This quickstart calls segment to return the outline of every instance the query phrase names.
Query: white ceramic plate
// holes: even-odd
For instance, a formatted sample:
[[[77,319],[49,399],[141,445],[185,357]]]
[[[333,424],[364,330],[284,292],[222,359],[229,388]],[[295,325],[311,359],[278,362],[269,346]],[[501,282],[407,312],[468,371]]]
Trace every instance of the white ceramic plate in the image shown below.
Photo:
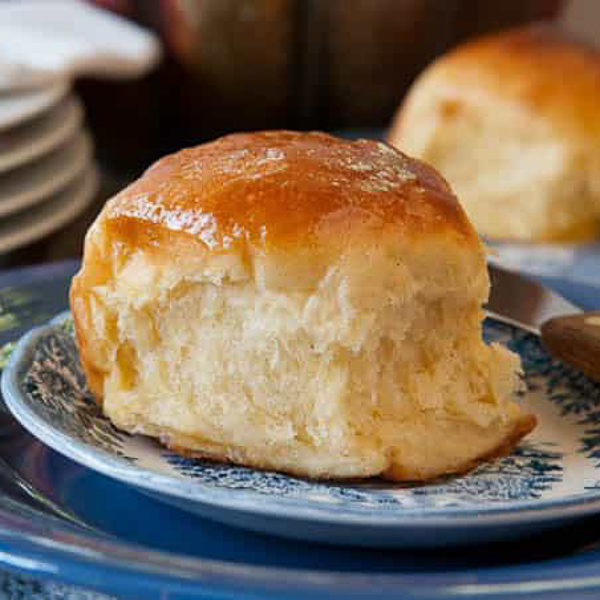
[[[89,137],[85,132],[81,131],[55,151],[17,169],[0,175],[0,217],[16,213],[42,201],[46,198],[62,189],[86,168],[90,160],[92,146]]]
[[[58,229],[72,220],[87,207],[92,200],[97,189],[98,179],[95,167],[89,165],[85,172],[80,175],[65,188],[61,190],[33,209],[21,212],[0,222],[0,255],[40,239]]]
[[[59,148],[35,161],[13,171],[0,175],[0,217],[16,213],[42,201],[63,188],[83,171],[89,163],[92,149],[90,138],[85,132],[81,131]]]
[[[82,122],[83,111],[79,102],[74,96],[68,96],[59,102],[56,106],[36,117],[31,121],[9,129],[0,133],[0,173],[22,165],[52,150],[74,134]]]
[[[27,120],[32,118],[53,106],[68,92],[68,83],[62,82],[53,85],[25,92],[13,93],[4,93],[0,94],[0,131],[16,126]]]
[[[257,531],[319,542],[372,546],[437,547],[453,544],[471,544],[514,539],[572,523],[575,519],[600,512],[600,386],[546,354],[537,335],[497,319],[487,319],[484,328],[485,339],[507,345],[522,357],[526,387],[522,400],[537,416],[540,424],[511,455],[481,466],[466,475],[414,487],[375,480],[358,483],[315,482],[276,473],[185,458],[144,437],[128,435],[115,429],[92,400],[80,366],[68,316],[61,317],[48,326],[35,330],[20,341],[2,380],[2,394],[10,410],[26,429],[53,449],[90,468],[134,486],[169,504],[219,521]]]

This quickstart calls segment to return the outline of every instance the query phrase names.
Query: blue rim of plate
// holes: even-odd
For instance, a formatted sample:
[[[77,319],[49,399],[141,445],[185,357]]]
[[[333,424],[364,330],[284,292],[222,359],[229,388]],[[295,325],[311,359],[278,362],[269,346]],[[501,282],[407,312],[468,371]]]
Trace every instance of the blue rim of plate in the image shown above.
[[[561,566],[552,561],[542,566],[494,567],[456,572],[391,575],[248,566],[237,563],[197,558],[149,549],[139,545],[74,532],[72,527],[59,523],[54,526],[52,539],[48,538],[48,521],[24,519],[0,508],[0,549],[5,545],[6,552],[0,552],[0,564],[8,568],[103,589],[129,593],[166,592],[197,597],[241,597],[249,592],[259,593],[264,598],[280,598],[284,589],[287,598],[305,597],[308,593],[331,598],[364,597],[397,597],[436,600],[447,600],[459,598],[541,597],[558,597],[572,599],[575,592],[583,593],[600,589],[599,560],[580,564]]]
[[[253,490],[220,488],[196,482],[182,483],[181,479],[148,471],[117,458],[103,451],[78,442],[41,420],[23,400],[19,384],[22,373],[28,363],[28,355],[38,339],[67,318],[70,313],[65,310],[46,324],[31,330],[20,339],[2,376],[2,394],[11,411],[33,435],[58,452],[77,462],[102,474],[140,488],[220,508],[297,521],[354,525],[367,523],[369,527],[387,528],[397,526],[423,527],[428,529],[447,526],[515,524],[515,513],[528,522],[549,520],[555,518],[581,517],[600,512],[600,491],[591,490],[584,494],[573,494],[560,499],[526,500],[499,503],[479,509],[464,507],[403,508],[401,512],[390,514],[348,509],[340,511],[334,507],[318,505],[308,506],[305,500],[300,502],[292,498],[271,496],[267,502]],[[514,322],[494,316],[490,318],[514,325]]]

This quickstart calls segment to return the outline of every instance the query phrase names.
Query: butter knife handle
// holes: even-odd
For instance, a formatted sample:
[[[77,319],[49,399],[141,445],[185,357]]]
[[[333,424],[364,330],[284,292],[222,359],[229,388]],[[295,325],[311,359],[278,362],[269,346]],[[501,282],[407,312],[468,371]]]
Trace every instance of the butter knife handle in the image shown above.
[[[541,335],[543,344],[551,355],[580,370],[593,379],[600,382],[600,312],[590,312],[557,317],[550,319],[541,326]]]

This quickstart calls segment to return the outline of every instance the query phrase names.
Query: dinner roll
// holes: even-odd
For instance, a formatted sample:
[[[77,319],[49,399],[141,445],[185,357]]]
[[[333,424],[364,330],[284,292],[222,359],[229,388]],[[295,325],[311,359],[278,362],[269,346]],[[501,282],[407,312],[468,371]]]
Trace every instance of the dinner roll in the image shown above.
[[[432,164],[449,180],[478,231],[491,238],[545,241],[583,241],[596,236],[599,230],[600,208],[600,53],[546,25],[537,25],[481,38],[463,45],[436,61],[417,79],[396,116],[389,134],[389,141],[399,148]]]
[[[379,141],[345,141],[321,133],[270,132],[232,135],[163,158],[107,204],[87,234],[83,266],[73,281],[70,295],[80,357],[90,387],[108,417],[120,430],[152,436],[180,453],[317,478],[354,478],[380,475],[395,480],[427,480],[442,474],[465,471],[481,460],[507,451],[534,426],[534,417],[524,414],[510,398],[518,382],[519,358],[498,345],[486,346],[481,339],[482,303],[486,300],[489,286],[483,247],[447,184],[434,170]]]

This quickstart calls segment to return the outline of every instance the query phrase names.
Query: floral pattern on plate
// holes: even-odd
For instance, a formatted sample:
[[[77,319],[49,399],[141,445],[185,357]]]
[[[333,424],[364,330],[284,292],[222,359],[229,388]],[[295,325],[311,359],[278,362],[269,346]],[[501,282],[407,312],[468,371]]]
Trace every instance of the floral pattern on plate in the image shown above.
[[[306,500],[312,503],[331,504],[391,511],[401,508],[464,507],[557,497],[571,493],[582,493],[600,487],[600,471],[596,473],[600,456],[600,386],[547,355],[537,336],[510,324],[490,319],[484,323],[484,338],[502,343],[520,354],[524,369],[523,401],[532,406],[540,418],[540,427],[510,455],[481,466],[465,476],[438,481],[425,486],[396,485],[376,480],[350,484],[312,482],[281,474],[187,458],[167,451],[154,441],[140,436],[132,436],[116,429],[104,415],[89,393],[77,356],[71,319],[67,316],[59,319],[36,340],[21,379],[22,399],[39,419],[85,447],[90,447],[137,466],[142,470],[152,471],[201,486],[234,490],[250,490],[258,494]],[[563,431],[553,425],[564,421]],[[590,477],[575,477],[576,471]]]

